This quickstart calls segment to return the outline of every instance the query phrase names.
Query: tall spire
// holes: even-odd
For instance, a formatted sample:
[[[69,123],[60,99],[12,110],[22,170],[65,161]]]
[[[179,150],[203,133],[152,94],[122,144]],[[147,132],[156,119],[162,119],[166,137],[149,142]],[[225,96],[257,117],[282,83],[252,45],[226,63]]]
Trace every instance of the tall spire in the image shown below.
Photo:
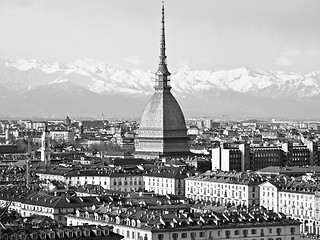
[[[166,48],[165,43],[165,25],[164,8],[164,2],[162,2],[162,16],[161,27],[161,31],[160,48],[160,61],[159,65],[166,65],[166,56],[165,52]]]
[[[165,37],[165,25],[164,6],[164,2],[162,2],[162,13],[161,28],[160,47],[160,57],[159,55],[160,60],[158,69],[156,73],[156,84],[155,88],[158,89],[170,89],[170,75],[171,75],[167,68],[166,58],[167,58],[166,54],[165,53],[166,48]]]

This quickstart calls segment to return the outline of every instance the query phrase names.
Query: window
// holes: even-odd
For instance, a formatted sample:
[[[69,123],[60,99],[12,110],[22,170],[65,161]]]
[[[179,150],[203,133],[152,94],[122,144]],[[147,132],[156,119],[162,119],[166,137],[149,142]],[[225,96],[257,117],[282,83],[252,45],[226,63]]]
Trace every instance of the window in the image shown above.
[[[127,232],[127,236],[129,239],[130,235],[130,232],[128,230]]]
[[[173,239],[176,240],[178,239],[178,233],[173,233],[172,236]]]
[[[247,237],[248,233],[248,230],[243,230],[243,236],[246,237]]]
[[[221,235],[221,231],[218,231],[217,234],[219,237]]]
[[[136,232],[132,231],[132,239],[136,238],[135,237],[135,233]]]
[[[164,236],[163,234],[158,234],[158,240],[163,240]]]
[[[264,229],[261,229],[261,231],[260,236],[264,236]]]
[[[251,232],[251,234],[256,234],[257,232],[257,230],[256,229],[252,229]]]
[[[204,237],[205,233],[204,232],[200,232],[199,235],[199,237]]]
[[[196,232],[192,232],[190,233],[191,239],[195,239],[196,237]]]
[[[181,233],[181,238],[187,238],[187,233]]]
[[[277,228],[276,231],[276,232],[278,236],[281,235],[281,228]]]
[[[239,235],[239,230],[235,230],[234,233],[234,235]]]
[[[225,231],[225,234],[226,238],[230,238],[230,231]]]
[[[293,227],[291,227],[290,230],[291,235],[294,235],[295,233],[295,228]]]
[[[270,233],[272,233],[272,229],[270,227],[269,232]]]

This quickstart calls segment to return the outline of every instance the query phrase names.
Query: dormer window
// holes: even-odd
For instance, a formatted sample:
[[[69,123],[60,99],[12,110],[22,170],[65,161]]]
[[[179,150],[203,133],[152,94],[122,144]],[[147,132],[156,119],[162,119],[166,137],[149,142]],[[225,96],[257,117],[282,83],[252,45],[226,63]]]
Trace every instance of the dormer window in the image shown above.
[[[134,227],[136,226],[136,222],[133,218],[131,221],[131,226]]]
[[[141,221],[139,220],[137,220],[137,227],[141,227]]]

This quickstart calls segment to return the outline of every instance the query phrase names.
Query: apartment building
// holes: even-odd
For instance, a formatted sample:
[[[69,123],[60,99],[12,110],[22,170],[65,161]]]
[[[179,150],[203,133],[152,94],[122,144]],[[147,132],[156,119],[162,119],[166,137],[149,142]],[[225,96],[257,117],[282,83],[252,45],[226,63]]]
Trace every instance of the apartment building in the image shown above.
[[[135,169],[133,170],[114,170],[110,169],[104,170],[79,170],[67,168],[56,166],[51,167],[47,167],[39,168],[34,170],[41,180],[57,180],[61,181],[70,186],[81,186],[89,184],[92,185],[98,185],[106,189],[112,190],[125,191],[127,192],[143,190],[144,188],[144,177],[141,171]]]
[[[305,233],[320,234],[320,193],[319,195],[320,189],[318,182],[312,182],[297,180],[293,181],[289,181],[285,177],[284,179],[275,181],[276,180],[271,180],[260,184],[260,204],[270,210],[277,212],[281,212],[291,217],[300,221],[301,225],[300,231],[305,234]]]
[[[280,146],[250,146],[247,144],[221,144],[221,146],[212,150],[212,170],[233,171],[237,171],[256,170],[272,166],[300,166],[313,165],[319,159],[317,142],[307,141],[306,145],[295,145],[292,143],[285,143]]]
[[[54,140],[59,143],[62,142],[68,142],[73,144],[75,140],[75,133],[72,131],[53,130],[52,130],[50,132],[50,138]]]
[[[83,170],[81,171],[73,171],[65,175],[66,183],[72,186],[89,184],[94,185],[99,185],[106,189],[112,190],[125,191],[125,192],[138,191],[144,189],[143,177],[141,172],[136,173],[128,171],[128,172],[124,171],[108,170],[107,171],[103,170]]]
[[[245,239],[252,240],[256,239],[283,240],[296,240],[300,238],[299,225],[299,221],[288,219],[285,215],[268,211],[262,208],[258,208],[245,211],[226,211],[222,213],[215,212],[201,213],[180,212],[168,213],[139,208],[139,207],[103,205],[96,208],[78,209],[75,215],[67,215],[67,222],[69,226],[90,224],[101,225],[108,225],[113,227],[113,231],[124,236],[124,240],[164,240],[166,239],[179,240],[233,239]]]
[[[158,166],[160,167],[150,168],[143,174],[144,189],[149,192],[153,192],[156,194],[164,195],[167,194],[184,195],[185,191],[185,184],[184,179],[188,177],[186,172],[180,167],[172,167]]]
[[[248,206],[254,204],[259,204],[259,184],[261,183],[261,179],[257,176],[253,175],[252,176],[240,173],[218,174],[211,172],[212,173],[207,173],[196,176],[189,177],[185,179],[185,196],[192,199],[197,200],[214,201],[222,204],[243,205]]]
[[[10,210],[14,210],[18,212],[22,217],[28,217],[34,215],[34,214],[49,217],[63,224],[66,224],[66,215],[70,214],[75,213],[76,209],[84,207],[90,207],[94,205],[99,205],[109,200],[107,197],[92,197],[60,196],[56,196],[48,195],[43,193],[35,192],[29,192],[28,189],[22,189],[18,187],[13,186],[13,187],[4,188],[0,190],[0,205],[4,206],[8,204]]]

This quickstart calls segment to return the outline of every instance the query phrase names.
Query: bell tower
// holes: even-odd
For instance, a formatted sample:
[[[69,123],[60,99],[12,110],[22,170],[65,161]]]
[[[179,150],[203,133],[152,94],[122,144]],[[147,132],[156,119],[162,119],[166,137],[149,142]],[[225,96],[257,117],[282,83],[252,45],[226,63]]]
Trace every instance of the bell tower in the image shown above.
[[[47,126],[47,122],[45,125],[45,128],[42,134],[41,141],[41,161],[45,163],[45,165],[49,165],[50,163],[50,131],[49,133]]]

